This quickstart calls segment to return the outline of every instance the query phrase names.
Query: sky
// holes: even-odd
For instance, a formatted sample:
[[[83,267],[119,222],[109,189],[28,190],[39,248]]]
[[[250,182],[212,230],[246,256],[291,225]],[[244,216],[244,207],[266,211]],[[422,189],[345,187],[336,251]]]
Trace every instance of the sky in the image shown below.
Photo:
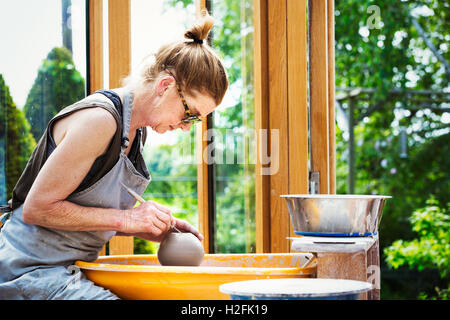
[[[53,47],[62,45],[61,6],[61,0],[41,0],[37,1],[21,0],[0,0],[0,30],[2,30],[2,37],[0,47],[0,72],[3,76],[15,103],[21,109],[25,104],[27,95],[37,75],[37,70]],[[74,59],[76,68],[85,77],[86,73],[84,33],[86,23],[81,18],[84,13],[84,0],[73,0],[74,5],[73,16],[73,33]]]
[[[25,104],[27,96],[36,78],[38,69],[52,48],[62,46],[61,5],[61,0],[41,0],[37,1],[23,0],[0,0],[0,30],[9,30],[2,33],[0,48],[0,71],[10,89],[11,96],[18,108],[22,109]],[[164,4],[166,0],[131,0],[131,63],[133,72],[145,56],[156,51],[164,43],[182,39],[185,31],[195,21],[195,10],[193,4],[185,9],[180,5],[174,8]],[[86,78],[86,69],[85,0],[72,0],[72,20],[73,56],[76,69]],[[107,14],[104,14],[104,78],[105,88],[108,88],[108,41]],[[220,108],[235,105],[240,89],[231,87]],[[163,143],[174,143],[179,132],[168,132],[158,139],[152,139],[152,131],[148,140]],[[108,8],[108,0],[103,0],[103,7]]]
[[[41,0],[37,1],[23,0],[0,0],[0,30],[10,30],[2,33],[0,56],[0,72],[4,77],[16,105],[21,109],[25,103],[27,95],[32,86],[39,67],[51,49],[57,46],[62,46],[61,7],[61,0]],[[135,68],[145,55],[151,52],[155,52],[162,43],[182,38],[186,26],[193,22],[193,11],[191,16],[188,10],[168,8],[163,7],[163,1],[131,0],[132,32],[132,68]],[[86,74],[85,18],[85,0],[72,0],[72,21],[73,53],[76,68],[85,78]],[[105,35],[105,54],[107,50],[107,28],[104,28]],[[107,64],[105,70],[105,77],[107,77]],[[108,4],[105,0],[104,5],[105,9]]]

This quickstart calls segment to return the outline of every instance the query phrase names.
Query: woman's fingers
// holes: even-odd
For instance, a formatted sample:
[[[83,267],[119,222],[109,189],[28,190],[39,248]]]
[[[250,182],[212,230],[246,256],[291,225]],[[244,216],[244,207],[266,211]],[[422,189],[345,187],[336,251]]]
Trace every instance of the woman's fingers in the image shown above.
[[[161,206],[152,201],[148,201],[129,211],[129,215],[126,215],[125,224],[126,233],[135,233],[144,232],[153,233],[158,236],[160,234],[168,231],[171,226],[172,218],[170,211],[167,207]]]
[[[169,224],[158,217],[156,217],[152,222],[155,227],[164,232],[169,230],[170,226],[170,224]],[[157,213],[157,216],[162,215],[159,213]]]
[[[161,228],[165,231],[169,230],[172,224],[172,216],[165,213],[161,211],[157,211],[155,215],[156,216],[156,220],[158,223],[163,225],[163,228]]]
[[[172,213],[171,212],[171,209],[165,206],[153,201],[150,202],[158,209],[168,214]]]
[[[205,238],[201,235],[197,229],[184,220],[173,217],[169,208],[153,201],[148,201],[135,208],[133,213],[135,230],[132,232],[140,232],[152,234],[157,237],[166,232],[169,231],[172,225],[183,232],[189,232],[193,234],[201,241]]]
[[[191,225],[186,221],[181,219],[174,218],[175,220],[175,226],[181,231],[185,231],[194,234],[201,242],[204,238],[199,232],[196,228]]]
[[[170,229],[170,228],[173,224],[173,221],[174,219],[171,214],[171,209],[156,202],[152,201],[151,202],[151,203],[158,212],[156,216],[157,216],[157,218],[165,224],[167,225],[166,231]]]

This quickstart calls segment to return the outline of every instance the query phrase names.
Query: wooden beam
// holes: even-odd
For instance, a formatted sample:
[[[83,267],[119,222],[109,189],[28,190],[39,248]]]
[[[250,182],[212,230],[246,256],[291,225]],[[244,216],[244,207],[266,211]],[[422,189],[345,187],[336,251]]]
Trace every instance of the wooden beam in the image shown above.
[[[108,17],[109,25],[108,29],[109,35],[109,88],[115,88],[121,87],[121,80],[129,74],[131,70],[131,22],[130,0],[108,0]],[[133,237],[113,237],[109,243],[109,255],[118,255],[133,254]]]
[[[309,44],[307,40],[307,0],[255,0],[255,125],[257,130],[265,129],[271,131],[278,130],[278,140],[269,140],[268,153],[265,148],[267,141],[262,141],[261,134],[257,136],[256,195],[257,252],[290,252],[290,242],[285,238],[294,235],[285,201],[279,197],[283,194],[309,193],[308,185],[309,169],[320,172],[321,184],[320,193],[335,193],[335,150],[334,103],[328,103],[334,100],[334,33],[333,2],[324,0],[309,1]],[[270,154],[273,160],[277,151],[278,165],[271,164],[277,171],[265,177],[260,171],[266,167],[261,161],[262,155]],[[309,75],[310,93],[310,130],[308,130],[308,73],[307,59],[308,49],[310,58]],[[308,153],[312,162],[309,167]],[[308,131],[311,139],[309,144]]]
[[[121,87],[121,80],[129,74],[131,70],[131,42],[130,7],[130,0],[108,0],[108,13],[109,25],[108,29],[109,35],[109,82],[110,88],[114,88]]]
[[[200,16],[201,10],[206,9],[207,7],[207,0],[196,0],[194,1],[195,5],[195,14],[198,19]]]
[[[268,99],[269,95],[268,72],[268,39],[267,0],[254,0],[254,71],[255,103],[255,125],[257,142],[255,174],[255,203],[256,237],[256,253],[270,253],[270,176],[264,173],[264,166],[262,162],[263,156],[267,154],[265,148],[268,147],[268,140],[262,141],[262,132],[269,129],[269,103]]]
[[[287,26],[286,22],[287,16],[287,4],[286,0],[268,1],[268,59],[269,63],[268,67],[269,73],[269,123],[271,131],[278,130],[278,141],[271,141],[270,144],[271,155],[273,160],[278,158],[278,163],[271,162],[270,166],[274,169],[270,176],[270,214],[271,252],[290,252],[290,241],[285,238],[289,236],[290,221],[286,203],[280,196],[289,192],[288,188],[289,184],[289,160],[288,147],[289,140],[288,133],[288,102],[287,95],[288,91],[287,80]],[[278,151],[278,156],[273,155]]]
[[[103,58],[103,0],[89,0],[88,4],[89,6],[89,80],[88,95],[100,89],[103,89],[104,84],[103,81],[103,71],[104,67]]]
[[[289,194],[308,194],[308,132],[307,75],[307,0],[287,0],[287,13],[288,65],[288,105],[289,127],[289,143],[288,147],[289,155]],[[290,236],[294,236],[293,228],[290,222]]]
[[[103,79],[103,72],[104,68],[103,57],[103,0],[88,0],[89,20],[89,42],[88,46],[89,50],[89,80],[88,95],[104,87]],[[106,247],[105,245],[99,253],[100,257],[106,255]]]
[[[308,193],[308,135],[304,133],[308,132],[307,80],[307,22],[306,18],[307,0],[287,0],[288,7],[287,11],[288,15],[288,76],[289,122],[289,160],[290,167],[289,193]]]
[[[203,156],[204,151],[207,150],[207,139],[202,137],[206,135],[207,123],[205,120],[200,123],[196,124],[196,144],[197,166],[197,183],[198,205],[198,222],[199,232],[204,236],[203,245],[205,253],[210,253],[210,241],[209,232],[211,227],[209,222],[210,222],[208,211],[209,206],[208,203],[209,196],[208,183],[208,167],[206,161]]]
[[[334,22],[335,24],[334,15],[334,0],[327,0],[327,34],[328,60],[328,106],[329,128],[329,194],[336,194],[336,135],[335,106],[335,49],[334,45],[335,39]]]
[[[205,253],[211,253],[214,251],[212,247],[214,239],[211,239],[215,235],[210,231],[214,230],[214,226],[210,224],[213,221],[210,216],[211,213],[209,209],[210,190],[209,185],[209,173],[207,160],[203,156],[208,147],[207,132],[208,128],[207,119],[203,119],[201,123],[196,124],[196,141],[197,167],[197,183],[198,205],[198,222],[199,232],[204,236],[203,245]],[[207,8],[207,0],[195,0],[195,13],[197,18],[200,18],[200,11]]]
[[[260,172],[267,167],[261,162],[263,155],[268,155],[266,148],[267,141],[263,140],[259,133],[257,137],[256,194],[257,252],[290,252],[290,242],[287,237],[294,235],[286,203],[279,195],[291,193],[308,193],[308,134],[307,77],[307,37],[306,0],[284,0],[280,1],[254,0],[255,10],[255,124],[258,134],[262,128],[268,130],[269,153],[273,160],[278,158],[278,164],[270,163],[270,167],[278,169],[267,176]],[[278,140],[270,140],[272,130],[278,130]]]
[[[310,65],[309,69],[310,89],[310,122],[311,156],[311,171],[320,173],[320,194],[329,194],[330,190],[329,175],[330,177],[329,166],[330,158],[329,129],[328,92],[328,56],[327,45],[328,41],[327,34],[327,0],[309,0],[309,57]]]

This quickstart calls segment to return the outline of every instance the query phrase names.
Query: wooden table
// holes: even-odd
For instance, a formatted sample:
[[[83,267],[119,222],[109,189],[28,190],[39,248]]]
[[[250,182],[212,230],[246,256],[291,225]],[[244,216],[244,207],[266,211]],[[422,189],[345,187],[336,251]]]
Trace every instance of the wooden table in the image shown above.
[[[372,283],[375,287],[370,292],[361,294],[361,299],[376,300],[380,300],[380,272],[379,249],[379,240],[377,235],[370,237],[316,237],[308,236],[289,238],[293,241],[291,247],[292,251],[309,252],[314,253],[317,259],[317,278],[346,279],[363,281]]]

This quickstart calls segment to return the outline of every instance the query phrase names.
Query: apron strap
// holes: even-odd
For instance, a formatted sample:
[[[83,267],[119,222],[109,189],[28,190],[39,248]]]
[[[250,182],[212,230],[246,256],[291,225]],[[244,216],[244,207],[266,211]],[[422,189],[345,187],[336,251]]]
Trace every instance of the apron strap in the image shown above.
[[[124,94],[123,116],[122,118],[123,122],[122,140],[121,151],[123,154],[128,147],[130,142],[129,139],[129,134],[131,117],[132,107],[133,98],[130,92],[126,91]]]

